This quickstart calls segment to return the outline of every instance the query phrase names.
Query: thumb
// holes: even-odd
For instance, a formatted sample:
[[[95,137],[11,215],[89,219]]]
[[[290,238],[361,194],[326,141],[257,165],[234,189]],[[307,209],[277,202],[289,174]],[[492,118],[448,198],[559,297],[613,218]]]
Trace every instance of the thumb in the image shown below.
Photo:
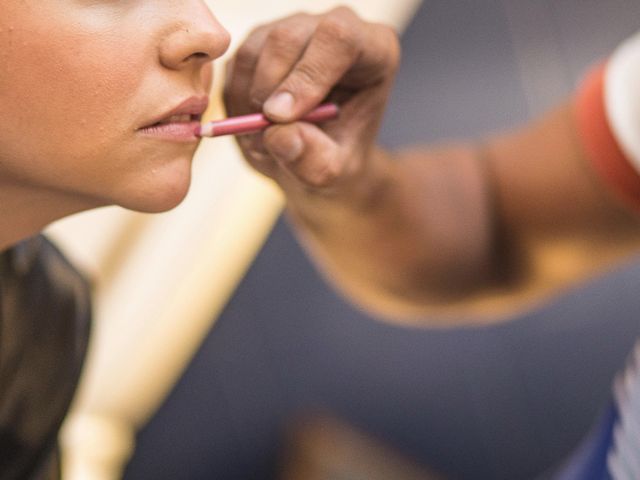
[[[308,123],[298,122],[293,124],[277,125],[269,128],[264,135],[264,147],[285,172],[307,187],[320,189],[332,186],[339,180],[345,169],[345,162],[339,145],[318,127]]]

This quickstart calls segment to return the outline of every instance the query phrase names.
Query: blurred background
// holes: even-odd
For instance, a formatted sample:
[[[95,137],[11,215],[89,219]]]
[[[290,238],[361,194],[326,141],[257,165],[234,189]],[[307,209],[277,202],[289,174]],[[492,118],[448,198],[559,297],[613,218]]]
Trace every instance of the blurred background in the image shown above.
[[[280,218],[273,229],[268,221],[248,252],[259,252],[246,273],[242,268],[217,309],[211,309],[193,345],[195,356],[185,355],[176,383],[167,382],[165,393],[136,424],[135,449],[124,472],[125,480],[200,479],[432,478],[429,469],[449,478],[482,479],[544,479],[577,445],[606,403],[612,379],[640,332],[637,313],[640,309],[640,263],[630,263],[508,323],[483,329],[434,330],[391,326],[354,309],[324,283],[303,254],[285,220]],[[569,96],[590,66],[606,58],[617,44],[640,27],[640,3],[632,0],[423,0],[412,17],[416,1],[400,7],[411,20],[402,37],[404,59],[381,135],[382,144],[392,148],[459,137],[474,138],[524,122]],[[238,22],[239,12],[226,12],[217,14],[223,24]],[[286,4],[294,12],[300,2]],[[275,213],[280,200],[273,200]]]

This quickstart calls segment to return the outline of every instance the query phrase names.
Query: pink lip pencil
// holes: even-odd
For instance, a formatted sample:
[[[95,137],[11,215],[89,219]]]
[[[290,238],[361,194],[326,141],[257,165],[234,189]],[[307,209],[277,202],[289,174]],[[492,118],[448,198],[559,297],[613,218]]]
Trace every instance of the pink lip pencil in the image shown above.
[[[223,120],[209,122],[201,125],[196,131],[196,136],[205,137],[216,137],[226,135],[240,135],[257,132],[265,129],[273,123],[260,113],[234,117]],[[318,123],[337,118],[339,114],[339,108],[336,104],[328,103],[319,106],[301,119],[303,121],[313,123]]]

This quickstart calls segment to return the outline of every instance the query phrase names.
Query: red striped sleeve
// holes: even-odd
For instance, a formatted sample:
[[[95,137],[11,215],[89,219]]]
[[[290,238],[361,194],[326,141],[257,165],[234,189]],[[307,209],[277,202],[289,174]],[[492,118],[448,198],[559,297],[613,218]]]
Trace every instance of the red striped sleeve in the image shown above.
[[[583,83],[576,98],[575,106],[578,134],[588,156],[596,171],[614,193],[618,197],[635,210],[640,211],[640,175],[625,156],[614,136],[607,118],[604,95],[605,66],[601,66],[590,73]]]

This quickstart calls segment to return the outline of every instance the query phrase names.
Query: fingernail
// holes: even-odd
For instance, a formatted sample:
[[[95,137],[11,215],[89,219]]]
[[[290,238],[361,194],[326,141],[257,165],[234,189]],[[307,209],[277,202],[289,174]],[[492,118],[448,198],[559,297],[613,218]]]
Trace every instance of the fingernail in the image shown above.
[[[265,162],[268,158],[268,154],[263,151],[259,150],[249,150],[248,153],[251,158],[259,162]]]
[[[283,145],[279,145],[275,146],[272,151],[277,160],[287,163],[293,162],[299,158],[302,155],[304,146],[302,140],[299,135],[296,135],[287,142]]]
[[[293,115],[294,98],[290,92],[281,92],[269,98],[264,105],[264,110],[267,115],[280,118],[288,118]]]

